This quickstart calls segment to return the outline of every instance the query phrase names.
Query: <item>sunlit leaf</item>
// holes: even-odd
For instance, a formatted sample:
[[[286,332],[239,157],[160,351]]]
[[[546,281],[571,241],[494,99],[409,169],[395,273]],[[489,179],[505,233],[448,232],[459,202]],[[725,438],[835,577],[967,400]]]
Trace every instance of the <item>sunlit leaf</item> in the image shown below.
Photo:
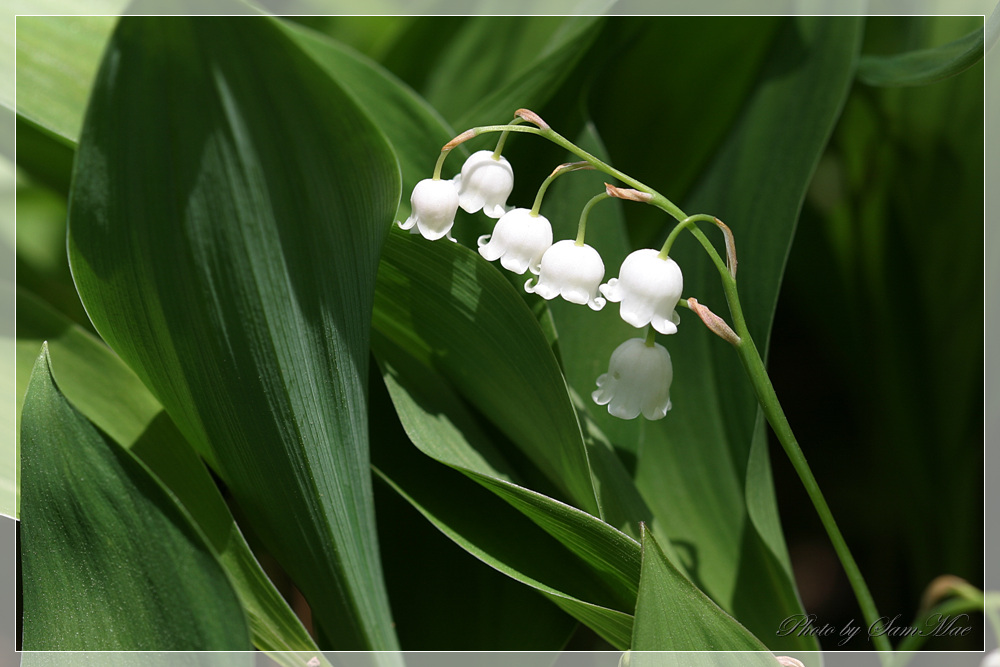
[[[73,196],[70,203],[70,258],[77,286],[97,330],[153,391],[187,439],[214,462],[254,529],[307,596],[322,633],[340,648],[390,649],[396,647],[378,559],[367,452],[366,391],[370,310],[378,253],[399,197],[398,168],[382,136],[352,100],[269,19],[151,18],[125,17],[116,29],[97,79],[77,153]]]

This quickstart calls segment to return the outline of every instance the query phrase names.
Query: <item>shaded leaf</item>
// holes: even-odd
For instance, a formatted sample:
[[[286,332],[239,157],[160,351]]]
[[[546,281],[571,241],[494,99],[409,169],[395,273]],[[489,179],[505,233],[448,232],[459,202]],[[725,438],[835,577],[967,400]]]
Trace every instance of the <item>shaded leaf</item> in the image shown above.
[[[638,483],[663,530],[671,538],[693,580],[721,606],[738,617],[773,647],[807,649],[816,647],[814,638],[774,638],[773,629],[786,615],[801,613],[778,521],[766,449],[766,431],[758,419],[758,405],[737,358],[729,346],[706,331],[698,320],[690,316],[667,342],[674,361],[673,409],[665,420],[650,423],[639,452]],[[711,212],[733,228],[740,263],[739,290],[748,325],[760,349],[766,353],[768,336],[785,262],[806,187],[847,94],[860,41],[860,20],[848,18],[826,19],[797,18],[787,20],[760,74],[760,80],[733,128],[685,207],[689,213]],[[719,277],[699,245],[684,235],[671,253],[685,271],[685,291],[717,312],[725,312]]]
[[[26,650],[242,650],[251,647],[246,620],[237,597],[208,544],[188,518],[142,464],[104,438],[65,399],[52,382],[47,349],[44,345],[28,388],[23,411],[22,433],[23,501],[21,544],[24,591],[23,644]]]
[[[597,517],[601,515],[585,446],[561,373],[531,312],[500,273],[477,254],[455,244],[430,242],[395,230],[385,247],[378,277],[373,326],[384,336],[426,366],[440,371],[460,392],[514,442],[571,504]]]
[[[982,60],[984,53],[984,28],[979,28],[957,39],[937,47],[917,50],[891,55],[865,55],[861,57],[858,67],[858,79],[863,83],[874,86],[917,86],[930,84],[958,74]]]
[[[271,18],[125,18],[119,23],[98,76],[78,150],[70,212],[70,260],[77,286],[97,330],[155,393],[189,441],[213,461],[257,533],[305,593],[323,632],[341,648],[392,648],[396,646],[379,566],[367,455],[366,392],[370,309],[379,249],[399,196],[398,169],[381,135],[347,95],[292,43]]]

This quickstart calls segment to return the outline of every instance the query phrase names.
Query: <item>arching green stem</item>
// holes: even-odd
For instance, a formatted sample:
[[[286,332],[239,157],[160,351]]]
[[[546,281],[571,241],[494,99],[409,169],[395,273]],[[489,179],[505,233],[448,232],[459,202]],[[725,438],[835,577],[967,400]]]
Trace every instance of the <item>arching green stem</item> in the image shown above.
[[[655,345],[655,341],[656,331],[652,326],[648,326],[646,335],[645,344],[648,347],[652,347]]]
[[[547,189],[556,178],[562,174],[581,169],[588,169],[592,166],[585,162],[579,163],[569,163],[560,165],[543,181],[538,190],[530,213],[532,217],[538,217],[542,200]]]
[[[666,259],[673,244],[683,229],[693,226],[697,222],[701,221],[716,222],[716,217],[703,214],[697,214],[688,217],[678,223],[668,235],[658,256],[662,259]]]
[[[498,160],[501,156],[503,148],[511,130],[506,130],[502,132],[492,156],[494,160]],[[510,121],[509,125],[516,125],[524,121],[518,117]]]
[[[578,225],[578,232],[575,243],[576,246],[581,247],[585,244],[585,237],[587,221],[591,208],[600,201],[611,197],[606,192],[597,195],[589,200],[582,210]]]

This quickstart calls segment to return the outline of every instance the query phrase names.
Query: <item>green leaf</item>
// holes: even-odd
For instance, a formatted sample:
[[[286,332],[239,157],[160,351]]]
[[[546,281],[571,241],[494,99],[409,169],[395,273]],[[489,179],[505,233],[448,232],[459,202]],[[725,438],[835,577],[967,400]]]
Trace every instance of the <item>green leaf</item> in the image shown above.
[[[294,24],[284,22],[278,25],[340,85],[353,95],[356,100],[385,134],[399,160],[402,176],[404,196],[395,220],[405,220],[409,213],[409,193],[417,182],[430,176],[434,163],[441,149],[456,133],[430,105],[389,72],[371,60],[323,36]],[[467,152],[463,146],[455,150],[460,156]]]
[[[611,526],[588,514],[524,487],[515,469],[504,457],[501,451],[477,425],[472,416],[440,375],[404,354],[377,336],[375,348],[383,368],[383,377],[402,425],[413,444],[430,457],[464,473],[505,500],[562,543],[592,568],[594,576],[603,581],[613,592],[622,610],[632,609],[637,588],[639,559],[638,543]]]
[[[984,53],[984,29],[980,27],[961,37],[946,44],[934,48],[920,49],[892,55],[866,55],[861,57],[858,67],[858,80],[872,86],[918,86],[930,84],[959,74],[982,60]]]
[[[366,394],[370,313],[379,250],[399,197],[398,168],[382,136],[348,96],[268,18],[125,18],[116,29],[95,84],[76,159],[70,211],[70,260],[77,286],[97,330],[151,389],[191,444],[212,460],[256,532],[307,596],[320,630],[340,649],[394,649],[396,644],[379,564],[368,462]]]
[[[565,611],[590,627],[617,648],[627,648],[631,633],[632,615],[619,609],[614,597],[575,556],[526,518],[494,495],[453,471],[408,448],[396,454],[379,457],[378,464],[389,464],[389,471],[377,466],[376,473],[446,536],[475,557],[504,574],[540,592]]]
[[[49,370],[48,349],[44,345],[29,384],[23,411],[22,436],[23,509],[21,534],[24,599],[24,648],[28,650],[244,650],[251,646],[245,616],[232,586],[201,533],[145,467],[124,450],[106,441],[65,399],[54,384]]]
[[[578,626],[577,621],[532,588],[505,575],[471,555],[432,524],[388,484],[375,483],[375,495],[380,543],[390,600],[395,616],[406,621],[396,625],[403,650],[504,650],[511,651],[548,650],[563,646]],[[441,516],[457,513],[476,515],[463,491],[471,489],[473,499],[490,493],[417,451],[396,416],[393,404],[376,366],[372,372],[371,393],[372,462],[382,473],[408,488],[414,476],[420,489],[442,487],[441,493],[458,501]],[[568,555],[543,534],[541,544],[555,547],[537,551],[538,541],[531,542],[532,558],[541,559],[558,550],[562,557]],[[490,521],[476,521],[477,530],[491,531],[495,515],[490,513]],[[506,514],[517,514],[514,509],[494,499],[490,504]],[[452,489],[455,480],[460,488]]]
[[[813,638],[774,638],[772,629],[787,615],[801,612],[780,527],[767,457],[766,434],[752,390],[733,351],[687,313],[679,333],[665,341],[674,359],[673,409],[663,421],[649,423],[640,452],[637,481],[662,530],[676,545],[692,578],[711,597],[775,648],[815,649]],[[685,207],[689,213],[708,212],[718,216],[733,229],[740,263],[739,288],[748,327],[764,352],[785,263],[804,193],[849,89],[861,33],[859,19],[788,19],[759,76],[769,84],[758,86]],[[685,235],[671,252],[685,272],[685,291],[720,314],[726,313],[719,277],[699,245]]]
[[[429,368],[437,368],[459,391],[500,429],[547,478],[571,504],[600,518],[599,503],[582,435],[559,368],[531,312],[500,272],[477,254],[454,243],[432,243],[394,229],[385,247],[379,273],[373,324],[377,331]]]
[[[59,192],[68,193],[74,143],[78,136],[83,122],[84,110],[103,50],[125,2],[112,2],[106,16],[19,16],[16,23],[17,137],[17,160],[20,167]]]
[[[639,651],[768,651],[762,643],[689,581],[666,557],[649,530],[644,530],[642,537],[642,568],[631,649]],[[766,652],[767,661],[760,664],[773,664],[773,658]],[[745,656],[752,662],[756,662],[753,656]]]
[[[46,340],[50,354],[50,369],[65,398],[90,421],[119,445],[131,451],[178,500],[212,545],[232,581],[248,616],[254,645],[261,650],[279,651],[315,651],[316,647],[305,629],[261,569],[204,466],[160,405],[131,370],[104,344],[26,291],[19,290],[17,296],[17,345],[18,417],[39,346]]]

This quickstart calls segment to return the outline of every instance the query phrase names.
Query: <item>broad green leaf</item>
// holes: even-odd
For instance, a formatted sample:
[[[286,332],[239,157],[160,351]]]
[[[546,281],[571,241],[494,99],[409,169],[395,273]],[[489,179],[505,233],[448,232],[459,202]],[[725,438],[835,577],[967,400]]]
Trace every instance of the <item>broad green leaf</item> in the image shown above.
[[[53,310],[30,293],[19,290],[17,296],[17,341],[18,419],[37,351],[45,340],[50,351],[50,369],[64,396],[85,417],[119,445],[130,450],[177,499],[208,539],[226,570],[247,613],[254,645],[261,650],[302,651],[317,650],[311,638],[257,563],[208,472],[160,405],[131,370],[103,343]]]
[[[256,532],[306,595],[321,631],[339,648],[392,649],[396,646],[379,563],[368,463],[366,399],[368,333],[377,256],[400,194],[398,168],[382,136],[350,98],[268,18],[125,18],[116,29],[95,84],[76,159],[70,210],[70,260],[77,286],[97,330],[150,388],[187,439],[203,454],[209,454]]]
[[[654,19],[634,17],[621,20],[637,25],[631,42],[599,72],[588,99],[589,112],[616,167],[653,187],[679,204],[705,171],[759,79],[760,70],[783,19],[776,17],[712,17],[677,16]],[[639,248],[663,241],[666,214],[649,206],[624,205],[630,237]],[[618,268],[610,265],[606,268],[610,275]]]
[[[409,213],[409,194],[418,181],[430,177],[441,147],[457,134],[450,128],[437,111],[390,73],[376,63],[332,40],[294,24],[281,23],[282,28],[339,84],[351,93],[385,135],[395,151],[402,172],[403,194],[395,220],[405,220]],[[467,153],[464,146],[460,146],[452,160]]]
[[[390,600],[395,616],[405,621],[396,624],[400,642],[405,651],[428,650],[438,651],[495,650],[515,651],[550,650],[563,646],[580,623],[534,589],[499,572],[473,556],[430,523],[411,504],[387,484],[375,483],[375,497],[379,528],[379,539]],[[376,365],[370,379],[372,462],[382,473],[391,475],[396,483],[408,485],[411,475],[433,478],[430,488],[441,487],[443,494],[456,500],[451,510],[465,514],[474,512],[461,492],[471,487],[474,497],[489,493],[415,450],[397,417],[390,397]],[[495,514],[490,514],[490,521],[478,521],[479,530],[491,531]],[[543,552],[533,548],[541,543],[534,540],[529,547],[535,559],[543,558]],[[517,513],[496,500],[491,504],[504,513]],[[452,481],[458,481],[459,489],[451,491]],[[543,537],[545,545],[553,544],[551,538]],[[425,489],[426,478],[417,485]],[[531,537],[538,529],[530,526]]]
[[[644,530],[642,538],[642,568],[631,648],[637,651],[767,651],[766,647],[746,629],[724,611],[687,579],[666,557],[649,530]],[[765,652],[760,660],[753,656],[744,656],[752,664],[773,665],[773,657]]]
[[[66,137],[78,137],[82,126],[87,99],[100,62],[101,53],[118,20],[117,11],[112,11],[104,16],[21,16],[17,18],[16,39],[17,112],[19,116],[51,134]],[[120,2],[119,9],[123,9],[127,2]]]
[[[458,391],[497,426],[574,506],[600,518],[601,514],[588,456],[563,377],[529,308],[499,272],[477,254],[456,244],[431,242],[394,230],[384,249],[378,279],[373,326],[384,336],[426,366],[439,369]]]
[[[811,638],[774,638],[773,627],[788,614],[801,613],[779,525],[766,451],[766,431],[758,419],[758,406],[735,353],[686,312],[679,332],[665,341],[674,359],[673,409],[663,421],[649,423],[639,454],[638,483],[665,535],[688,548],[679,550],[692,577],[706,593],[775,648],[808,650],[817,646]],[[760,74],[765,84],[757,87],[685,207],[689,213],[708,212],[719,217],[733,229],[740,263],[739,289],[750,332],[764,353],[785,261],[806,187],[848,91],[860,38],[860,20],[845,18],[830,19],[788,18]],[[672,253],[685,271],[685,291],[720,314],[727,314],[717,272],[694,240],[683,236]]]
[[[861,58],[858,65],[858,79],[863,83],[874,86],[917,86],[931,84],[958,74],[982,60],[984,53],[984,30],[981,26],[962,37],[943,45],[932,48],[915,50],[893,55],[866,55]]]
[[[23,501],[21,540],[24,596],[23,647],[28,650],[246,650],[251,646],[246,619],[236,594],[206,540],[184,512],[142,464],[123,449],[107,441],[59,392],[50,375],[47,349],[44,345],[29,385],[23,411],[22,433]]]
[[[74,145],[82,126],[85,107],[103,49],[118,19],[114,15],[127,4],[117,1],[118,8],[108,8],[107,16],[19,16],[16,23],[17,135],[17,164],[47,185],[63,193],[68,192]]]
[[[632,610],[638,582],[639,546],[636,541],[595,517],[522,486],[519,475],[470,414],[439,374],[409,357],[376,335],[374,348],[383,369],[383,377],[402,425],[413,444],[430,457],[462,472],[502,498],[559,541],[592,569],[592,576],[602,580],[614,594],[621,610]]]
[[[445,535],[475,557],[504,574],[540,592],[568,613],[591,627],[614,646],[621,648],[628,646],[632,620],[631,614],[617,609],[615,598],[572,553],[522,515],[491,493],[411,448],[396,453],[376,456],[376,473]]]

